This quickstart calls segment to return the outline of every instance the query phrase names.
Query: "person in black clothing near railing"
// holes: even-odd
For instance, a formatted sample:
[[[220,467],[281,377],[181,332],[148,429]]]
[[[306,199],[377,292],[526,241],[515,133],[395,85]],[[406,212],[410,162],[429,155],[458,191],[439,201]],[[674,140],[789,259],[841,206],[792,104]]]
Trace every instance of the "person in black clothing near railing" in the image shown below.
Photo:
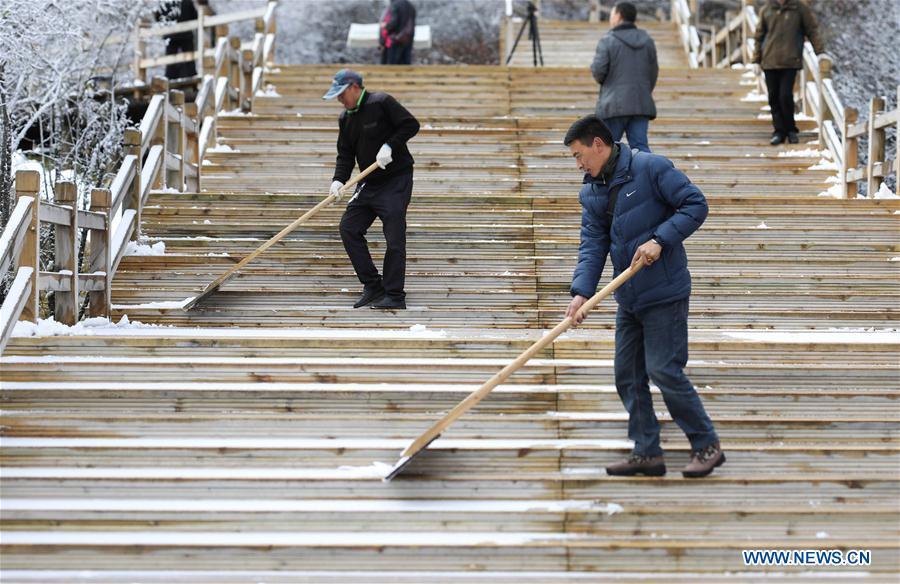
[[[341,219],[340,232],[343,243],[364,290],[354,308],[365,306],[381,309],[405,309],[406,215],[412,192],[414,161],[405,143],[418,133],[420,125],[416,118],[394,98],[386,93],[370,92],[364,88],[362,76],[354,71],[345,69],[336,73],[331,87],[322,99],[338,99],[345,109],[340,115],[336,166],[330,193],[340,198],[340,189],[350,177],[355,162],[362,171],[376,161],[380,168],[359,183]],[[377,216],[382,222],[386,245],[382,278],[373,262],[365,235]]]
[[[381,21],[379,38],[381,49],[381,64],[402,64],[409,65],[412,61],[412,50],[415,31],[416,10],[409,0],[391,0],[389,5],[384,14]]]
[[[175,23],[194,21],[198,19],[198,10],[208,10],[208,0],[176,0],[163,4],[156,14],[157,20],[165,20]],[[166,43],[165,55],[175,55],[195,51],[197,46],[196,31],[192,30],[163,36]],[[193,59],[185,62],[168,64],[165,69],[165,75],[169,80],[192,78],[197,75],[196,63]]]

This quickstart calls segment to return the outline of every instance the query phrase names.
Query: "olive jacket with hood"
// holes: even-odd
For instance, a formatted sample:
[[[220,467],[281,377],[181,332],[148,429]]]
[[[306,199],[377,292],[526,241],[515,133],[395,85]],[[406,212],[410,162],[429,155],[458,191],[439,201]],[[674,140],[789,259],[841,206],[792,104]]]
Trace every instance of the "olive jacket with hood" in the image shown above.
[[[818,31],[818,24],[810,7],[803,0],[784,0],[783,4],[776,0],[769,0],[761,10],[755,38],[756,47],[753,62],[761,65],[763,70],[788,69],[801,69],[804,64],[802,60],[804,37],[809,39],[817,55],[824,52],[824,46]]]

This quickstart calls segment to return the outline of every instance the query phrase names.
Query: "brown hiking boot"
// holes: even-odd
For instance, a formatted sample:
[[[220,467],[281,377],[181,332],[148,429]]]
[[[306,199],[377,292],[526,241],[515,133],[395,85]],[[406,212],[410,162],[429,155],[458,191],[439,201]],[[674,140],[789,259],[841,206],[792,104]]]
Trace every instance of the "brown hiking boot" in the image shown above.
[[[642,474],[648,476],[662,476],[666,474],[666,467],[664,461],[663,456],[648,457],[635,454],[631,454],[627,459],[609,466],[605,469],[608,475],[613,476],[633,476],[638,474]]]
[[[714,443],[703,449],[692,451],[692,457],[690,462],[682,471],[683,477],[688,478],[701,478],[710,474],[714,469],[726,462],[726,458],[718,443]]]

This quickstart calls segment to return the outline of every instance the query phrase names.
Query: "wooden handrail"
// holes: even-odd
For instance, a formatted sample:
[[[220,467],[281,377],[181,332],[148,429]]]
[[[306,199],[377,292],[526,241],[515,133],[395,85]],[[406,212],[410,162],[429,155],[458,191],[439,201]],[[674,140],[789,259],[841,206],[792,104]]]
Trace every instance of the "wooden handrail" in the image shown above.
[[[873,97],[870,101],[867,119],[859,120],[857,111],[844,106],[831,78],[833,62],[828,54],[817,55],[811,43],[805,41],[802,51],[802,68],[800,78],[800,102],[805,113],[813,115],[817,121],[820,145],[828,150],[840,167],[841,194],[844,198],[857,196],[857,182],[866,180],[868,196],[873,196],[880,188],[885,176],[895,172],[900,185],[900,155],[896,154],[893,159],[887,158],[885,151],[885,129],[896,124],[900,134],[900,114],[897,109],[884,112],[885,100],[881,97]],[[694,17],[686,0],[672,0],[672,20],[679,28],[682,44],[692,66],[727,67],[740,62],[748,65],[755,48],[755,36],[759,17],[750,0],[742,0],[742,10],[720,30],[711,34],[709,40],[697,50],[692,40],[691,23]],[[859,138],[868,136],[869,154],[867,166],[857,167]],[[766,88],[758,68],[754,67],[757,85],[762,93]],[[896,102],[900,105],[900,86]]]
[[[5,274],[10,264],[19,254],[31,221],[35,198],[30,196],[24,196],[19,198],[0,239],[0,274]]]

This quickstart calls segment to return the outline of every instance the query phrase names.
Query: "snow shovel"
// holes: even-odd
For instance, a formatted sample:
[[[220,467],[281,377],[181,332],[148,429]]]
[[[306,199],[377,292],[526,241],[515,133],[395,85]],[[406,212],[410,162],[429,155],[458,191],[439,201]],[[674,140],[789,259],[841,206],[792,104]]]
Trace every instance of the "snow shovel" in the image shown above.
[[[330,195],[324,199],[273,237],[228,270],[211,283],[198,295],[189,300],[183,307],[186,311],[191,309],[214,292],[222,285],[233,277],[240,270],[284,237],[334,201],[336,195]],[[373,163],[342,187],[341,192],[355,185],[378,168],[377,163]]]
[[[560,335],[572,327],[574,321],[573,317],[567,317],[559,324],[487,381],[458,404],[448,413],[407,447],[401,454],[401,458],[383,480],[388,482],[399,475],[406,467],[447,429],[455,421],[485,398],[494,388],[505,381],[515,372],[523,366],[541,350],[550,344]],[[640,270],[645,264],[641,262],[628,268],[588,300],[578,311],[582,316],[586,314]]]

